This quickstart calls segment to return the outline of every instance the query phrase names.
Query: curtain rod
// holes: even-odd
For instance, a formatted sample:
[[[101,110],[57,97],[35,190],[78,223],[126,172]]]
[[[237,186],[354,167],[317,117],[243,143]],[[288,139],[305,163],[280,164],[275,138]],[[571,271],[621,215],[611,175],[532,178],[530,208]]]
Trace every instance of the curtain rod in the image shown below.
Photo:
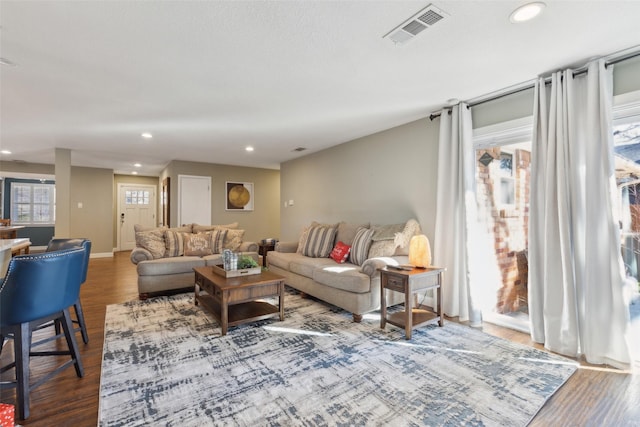
[[[492,101],[534,88],[536,79],[529,81],[525,82],[510,90],[508,89],[501,93],[493,96],[488,96],[485,98],[474,101],[472,100],[468,102],[467,108],[473,107]],[[605,62],[605,67],[619,63],[640,56],[640,50],[638,50],[612,59]],[[587,66],[582,66],[574,71],[573,75],[574,77],[582,74],[586,74],[588,69]],[[437,112],[429,114],[429,119],[432,121],[441,115],[441,112]],[[544,79],[546,82],[550,81],[550,76]]]

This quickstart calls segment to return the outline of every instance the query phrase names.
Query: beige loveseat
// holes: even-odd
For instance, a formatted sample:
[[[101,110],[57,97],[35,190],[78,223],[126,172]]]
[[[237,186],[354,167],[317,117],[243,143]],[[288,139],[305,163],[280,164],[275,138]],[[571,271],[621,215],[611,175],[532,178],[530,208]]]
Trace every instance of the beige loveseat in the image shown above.
[[[408,263],[409,242],[412,236],[420,233],[420,225],[413,219],[405,223],[389,225],[352,224],[343,222],[336,224],[325,224],[313,223],[303,231],[298,242],[279,242],[267,256],[267,263],[270,270],[285,277],[285,283],[293,288],[351,312],[355,322],[360,322],[363,314],[378,308],[380,304],[380,276],[378,269],[390,264],[395,265]],[[346,262],[340,263],[327,255],[326,247],[333,250],[339,241],[351,247],[351,251]],[[402,302],[402,295],[392,292],[389,296],[392,304]]]
[[[222,264],[222,250],[229,249],[251,257],[259,262],[258,245],[254,242],[243,242],[245,230],[238,229],[238,223],[222,225],[206,225],[190,224],[175,228],[167,228],[163,227],[148,229],[135,225],[136,239],[136,247],[132,251],[130,257],[132,262],[137,265],[139,299],[145,299],[150,296],[177,292],[194,288],[194,275],[193,268],[209,265]]]

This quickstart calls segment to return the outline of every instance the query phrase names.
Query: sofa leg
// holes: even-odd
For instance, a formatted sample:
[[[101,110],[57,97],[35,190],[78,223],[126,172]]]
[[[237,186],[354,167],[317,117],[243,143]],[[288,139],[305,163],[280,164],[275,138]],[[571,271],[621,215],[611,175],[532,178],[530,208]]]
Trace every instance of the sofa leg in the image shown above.
[[[143,301],[147,299],[148,299],[149,295],[148,293],[140,293],[139,296],[139,300]]]
[[[302,292],[300,292],[300,298],[305,299],[308,297],[307,294],[306,294]]]
[[[355,314],[354,312],[353,317],[353,321],[356,323],[360,323],[362,321],[363,315],[361,314]]]

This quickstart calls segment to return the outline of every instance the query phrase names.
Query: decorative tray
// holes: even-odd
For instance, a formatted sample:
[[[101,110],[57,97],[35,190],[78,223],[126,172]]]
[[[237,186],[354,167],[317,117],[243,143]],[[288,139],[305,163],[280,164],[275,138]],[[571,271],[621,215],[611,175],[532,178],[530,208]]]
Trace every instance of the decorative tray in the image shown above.
[[[261,267],[256,267],[244,269],[232,270],[224,270],[223,265],[212,265],[213,272],[226,278],[245,276],[257,274],[261,274]]]

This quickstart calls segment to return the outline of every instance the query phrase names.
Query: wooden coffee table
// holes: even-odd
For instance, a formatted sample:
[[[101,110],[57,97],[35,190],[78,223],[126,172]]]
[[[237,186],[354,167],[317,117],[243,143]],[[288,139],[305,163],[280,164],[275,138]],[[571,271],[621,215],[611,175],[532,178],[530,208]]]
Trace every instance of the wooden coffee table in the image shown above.
[[[215,317],[221,327],[222,336],[227,335],[228,327],[274,317],[284,320],[284,278],[269,271],[263,271],[259,274],[228,278],[214,272],[213,267],[194,267],[195,277],[195,305],[200,304]],[[279,300],[279,307],[258,299],[277,296]]]

